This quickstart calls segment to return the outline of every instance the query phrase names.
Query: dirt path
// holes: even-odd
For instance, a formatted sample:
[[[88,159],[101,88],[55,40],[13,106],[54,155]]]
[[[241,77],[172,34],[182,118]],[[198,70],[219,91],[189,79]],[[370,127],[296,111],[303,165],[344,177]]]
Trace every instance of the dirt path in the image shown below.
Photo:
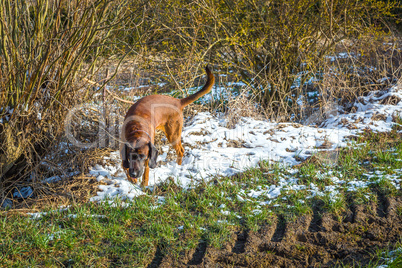
[[[273,218],[271,225],[263,227],[256,232],[244,230],[232,233],[230,241],[221,249],[213,248],[204,241],[200,241],[199,245],[194,249],[182,253],[179,258],[172,256],[163,256],[160,250],[156,250],[154,259],[148,267],[336,267],[342,264],[354,264],[367,265],[373,258],[373,253],[379,248],[386,249],[394,244],[401,238],[402,230],[402,217],[399,212],[402,205],[402,197],[384,198],[379,197],[377,203],[372,203],[365,206],[361,205],[351,206],[343,216],[343,221],[337,221],[335,216],[328,213],[320,214],[318,209],[311,215],[300,216],[295,222],[286,222],[283,216],[278,215]]]

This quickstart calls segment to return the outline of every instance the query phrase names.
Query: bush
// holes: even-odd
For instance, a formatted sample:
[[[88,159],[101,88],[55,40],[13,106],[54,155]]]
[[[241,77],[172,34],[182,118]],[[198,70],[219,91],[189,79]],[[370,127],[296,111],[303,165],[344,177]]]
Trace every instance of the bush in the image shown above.
[[[175,82],[179,87],[188,88],[193,84],[195,75],[200,68],[198,62],[213,62],[217,69],[233,78],[243,80],[253,89],[252,94],[258,97],[259,102],[267,114],[284,116],[297,115],[296,102],[303,93],[302,85],[322,71],[326,55],[338,53],[339,45],[345,40],[352,40],[370,36],[374,41],[377,37],[390,34],[385,21],[395,16],[394,12],[398,6],[397,2],[373,0],[331,1],[309,0],[276,0],[272,1],[254,0],[229,1],[225,0],[194,1],[174,0],[157,1],[146,1],[141,30],[153,32],[143,39],[142,45],[159,57],[158,68],[169,67],[169,72],[165,68],[162,73],[173,72],[180,83]]]
[[[63,119],[69,108],[79,101],[85,101],[89,93],[81,82],[84,77],[90,77],[101,67],[100,56],[105,55],[112,46],[108,37],[124,25],[125,7],[125,1],[88,0],[80,1],[61,1],[50,0],[32,1],[18,0],[12,1],[0,0],[0,93],[0,189],[5,190],[5,178],[23,178],[27,176],[57,138],[63,130]]]

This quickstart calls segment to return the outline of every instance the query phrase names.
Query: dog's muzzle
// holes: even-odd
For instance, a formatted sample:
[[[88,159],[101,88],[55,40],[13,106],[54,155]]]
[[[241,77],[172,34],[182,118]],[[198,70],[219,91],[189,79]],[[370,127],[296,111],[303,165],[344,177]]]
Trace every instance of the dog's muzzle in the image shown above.
[[[130,182],[135,183],[137,183],[138,182],[138,178],[141,178],[143,174],[143,170],[142,172],[140,171],[129,170],[130,179],[129,177]]]

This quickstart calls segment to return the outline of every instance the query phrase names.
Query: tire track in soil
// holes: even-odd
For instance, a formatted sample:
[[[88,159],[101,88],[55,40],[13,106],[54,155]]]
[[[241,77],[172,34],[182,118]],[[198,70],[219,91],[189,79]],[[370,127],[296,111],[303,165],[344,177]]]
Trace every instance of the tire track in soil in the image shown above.
[[[156,248],[155,252],[154,257],[151,262],[147,267],[148,268],[153,268],[160,267],[161,264],[164,257],[164,253],[163,255],[161,248],[161,245],[158,245]]]
[[[386,198],[386,203],[387,207],[386,212],[387,215],[386,216],[387,219],[394,219],[398,217],[397,211],[398,207],[402,207],[401,206],[402,201],[402,197],[392,198],[388,198],[390,197]],[[399,206],[398,205],[399,203]]]
[[[377,198],[378,202],[377,203],[377,207],[376,212],[377,210],[377,215],[382,218],[386,217],[388,213],[387,214],[388,210],[389,204],[387,201],[388,198],[385,198],[383,194],[377,193]]]
[[[216,249],[203,240],[191,254],[185,253],[187,260],[183,260],[175,265],[170,261],[171,267],[342,267],[346,265],[357,265],[364,266],[373,260],[373,253],[379,248],[388,249],[401,239],[402,229],[402,215],[398,214],[398,209],[402,208],[402,197],[387,197],[379,196],[376,202],[371,202],[365,205],[352,205],[344,214],[339,216],[326,212],[322,212],[321,208],[314,208],[312,214],[302,216],[291,222],[286,222],[284,215],[277,215],[270,219],[270,225],[262,226],[258,231],[244,230],[233,231],[230,240],[220,249]],[[162,261],[160,267],[168,267],[167,262]]]
[[[242,231],[244,232],[239,232],[237,235],[237,239],[233,248],[232,249],[232,253],[239,254],[245,252],[245,246],[247,241],[248,233],[247,231]]]
[[[322,219],[320,214],[321,206],[316,206],[318,207],[313,207],[313,217],[308,228],[308,231],[311,232],[317,232],[321,230],[321,225]]]
[[[279,215],[277,220],[276,229],[272,237],[271,241],[274,242],[280,242],[283,238],[285,234],[286,226],[286,221],[283,215]]]
[[[204,258],[206,252],[207,246],[207,245],[206,241],[202,240],[201,239],[197,247],[190,260],[187,264],[190,265],[197,265],[201,264]]]
[[[311,225],[312,220],[312,216],[309,214],[297,218],[294,222],[287,223],[284,235],[283,240],[286,243],[295,243],[296,241],[303,242],[307,242],[307,240],[306,235]]]

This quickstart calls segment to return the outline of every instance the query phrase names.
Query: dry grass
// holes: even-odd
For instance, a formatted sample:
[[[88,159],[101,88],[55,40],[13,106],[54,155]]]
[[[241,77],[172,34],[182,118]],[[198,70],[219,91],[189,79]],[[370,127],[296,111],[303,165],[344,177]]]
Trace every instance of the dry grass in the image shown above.
[[[314,79],[309,83],[302,85],[297,90],[301,92],[298,105],[293,107],[297,109],[292,109],[296,119],[308,124],[319,123],[331,115],[335,116],[340,112],[352,112],[353,104],[361,96],[367,95],[371,91],[388,89],[392,85],[396,85],[402,74],[402,51],[400,48],[402,41],[401,37],[395,36],[374,37],[370,36],[364,36],[359,39],[353,40],[346,40],[337,45],[331,57],[324,58],[316,68],[310,71]],[[388,99],[384,99],[382,104],[391,104],[399,101],[394,97]],[[302,107],[299,105],[301,99],[303,103]],[[292,102],[298,102],[298,99],[293,99]],[[283,116],[289,117],[289,114]]]
[[[89,201],[89,198],[95,195],[98,189],[99,184],[94,177],[86,175],[90,167],[97,163],[101,164],[104,156],[109,155],[111,149],[99,149],[95,148],[81,151],[73,151],[67,154],[62,153],[65,149],[53,152],[52,161],[43,161],[35,167],[35,169],[31,174],[35,174],[28,180],[19,180],[15,181],[5,180],[3,183],[4,187],[2,193],[4,197],[2,200],[4,205],[12,203],[11,209],[19,211],[33,211],[40,210],[46,207],[58,208],[60,206],[66,206],[78,203],[84,203]],[[29,187],[32,191],[32,194],[26,198],[17,197],[13,195]]]
[[[246,87],[246,88],[242,88],[239,95],[235,97],[231,97],[228,102],[227,105],[226,120],[227,118],[227,127],[232,128],[237,124],[242,117],[250,117],[258,119],[262,119],[262,110],[259,105],[255,102]]]

